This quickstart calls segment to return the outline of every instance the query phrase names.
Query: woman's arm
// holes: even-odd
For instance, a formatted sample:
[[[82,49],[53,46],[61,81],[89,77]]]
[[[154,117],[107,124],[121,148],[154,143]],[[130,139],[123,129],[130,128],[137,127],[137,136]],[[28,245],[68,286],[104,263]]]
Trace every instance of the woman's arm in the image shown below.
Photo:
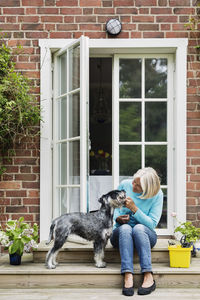
[[[144,225],[148,227],[152,230],[156,227],[161,217],[163,204],[163,195],[162,191],[160,191],[151,208],[148,215],[147,215],[144,213],[138,208],[136,212],[136,213],[133,214],[133,216],[137,221],[139,223]]]

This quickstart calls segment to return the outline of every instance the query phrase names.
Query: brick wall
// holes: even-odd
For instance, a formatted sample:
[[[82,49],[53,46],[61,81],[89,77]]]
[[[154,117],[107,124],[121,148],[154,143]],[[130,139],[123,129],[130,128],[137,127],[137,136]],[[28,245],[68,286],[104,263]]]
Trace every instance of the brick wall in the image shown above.
[[[200,88],[200,63],[197,51],[194,47],[199,41],[199,31],[191,32],[184,26],[190,15],[196,15],[196,0],[89,0],[0,0],[0,29],[9,37],[9,45],[14,48],[19,44],[23,46],[23,50],[16,58],[16,68],[21,71],[32,80],[32,92],[39,98],[40,72],[40,50],[38,46],[38,39],[45,38],[77,38],[84,35],[94,38],[109,38],[105,32],[105,22],[109,19],[115,17],[119,18],[123,25],[123,29],[118,38],[189,38],[188,57],[188,75],[187,82],[188,86],[187,109],[187,130],[188,134],[187,141],[187,219],[191,220],[200,227]],[[39,221],[39,155],[34,146],[38,141],[27,141],[20,145],[15,156],[9,164],[5,175],[1,178],[0,187],[0,222],[4,221],[10,217],[14,218],[23,215],[25,219],[32,222]]]

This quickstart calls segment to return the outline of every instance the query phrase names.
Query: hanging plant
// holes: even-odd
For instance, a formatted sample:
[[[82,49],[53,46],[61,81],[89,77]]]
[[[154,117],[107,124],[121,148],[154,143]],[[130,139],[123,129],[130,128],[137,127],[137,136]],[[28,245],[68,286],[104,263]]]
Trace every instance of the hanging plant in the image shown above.
[[[40,108],[38,105],[37,101],[30,93],[30,80],[20,73],[15,70],[15,64],[13,61],[11,49],[7,46],[5,42],[1,40],[0,57],[0,149],[1,153],[0,168],[0,175],[5,172],[6,169],[3,165],[3,159],[9,157],[15,153],[14,149],[16,144],[21,142],[22,138],[27,137],[32,137],[39,134],[38,126],[41,119],[40,114]]]

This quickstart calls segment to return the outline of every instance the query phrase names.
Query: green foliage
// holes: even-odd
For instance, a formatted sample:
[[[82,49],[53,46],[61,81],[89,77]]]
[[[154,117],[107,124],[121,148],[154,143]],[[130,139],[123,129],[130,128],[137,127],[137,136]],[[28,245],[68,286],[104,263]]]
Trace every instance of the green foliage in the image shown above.
[[[196,227],[192,225],[192,222],[183,222],[185,223],[181,223],[180,226],[176,227],[177,228],[173,231],[175,232],[179,232],[186,237],[186,242],[190,243],[193,242],[197,241],[200,237],[200,228],[196,228]]]
[[[23,137],[30,136],[34,136],[39,133],[34,127],[39,125],[39,121],[41,120],[40,113],[40,109],[38,105],[36,100],[30,94],[30,83],[28,79],[20,73],[15,71],[15,64],[12,59],[12,55],[11,50],[3,41],[0,50],[0,141],[2,156],[5,157],[7,153],[9,155],[14,154],[15,143],[20,142]],[[0,175],[5,171],[5,167],[2,164],[2,160],[1,158],[0,167]]]
[[[31,249],[37,248],[38,234],[38,228],[37,224],[34,224],[32,228],[29,224],[25,223],[23,217],[19,218],[19,220],[8,220],[5,231],[0,228],[0,244],[1,244],[6,248],[4,249],[8,249],[10,254],[12,254],[16,253],[20,255],[22,255],[24,251],[24,250],[29,253]]]

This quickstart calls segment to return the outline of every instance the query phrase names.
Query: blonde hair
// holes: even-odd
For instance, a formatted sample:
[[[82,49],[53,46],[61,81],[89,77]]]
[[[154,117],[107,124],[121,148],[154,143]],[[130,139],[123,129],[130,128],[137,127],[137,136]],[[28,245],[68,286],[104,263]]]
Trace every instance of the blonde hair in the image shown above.
[[[140,169],[134,174],[133,179],[140,178],[140,182],[143,193],[142,194],[140,197],[142,199],[147,199],[152,197],[156,195],[160,189],[160,181],[159,177],[154,169],[150,167],[145,167],[147,168]]]

